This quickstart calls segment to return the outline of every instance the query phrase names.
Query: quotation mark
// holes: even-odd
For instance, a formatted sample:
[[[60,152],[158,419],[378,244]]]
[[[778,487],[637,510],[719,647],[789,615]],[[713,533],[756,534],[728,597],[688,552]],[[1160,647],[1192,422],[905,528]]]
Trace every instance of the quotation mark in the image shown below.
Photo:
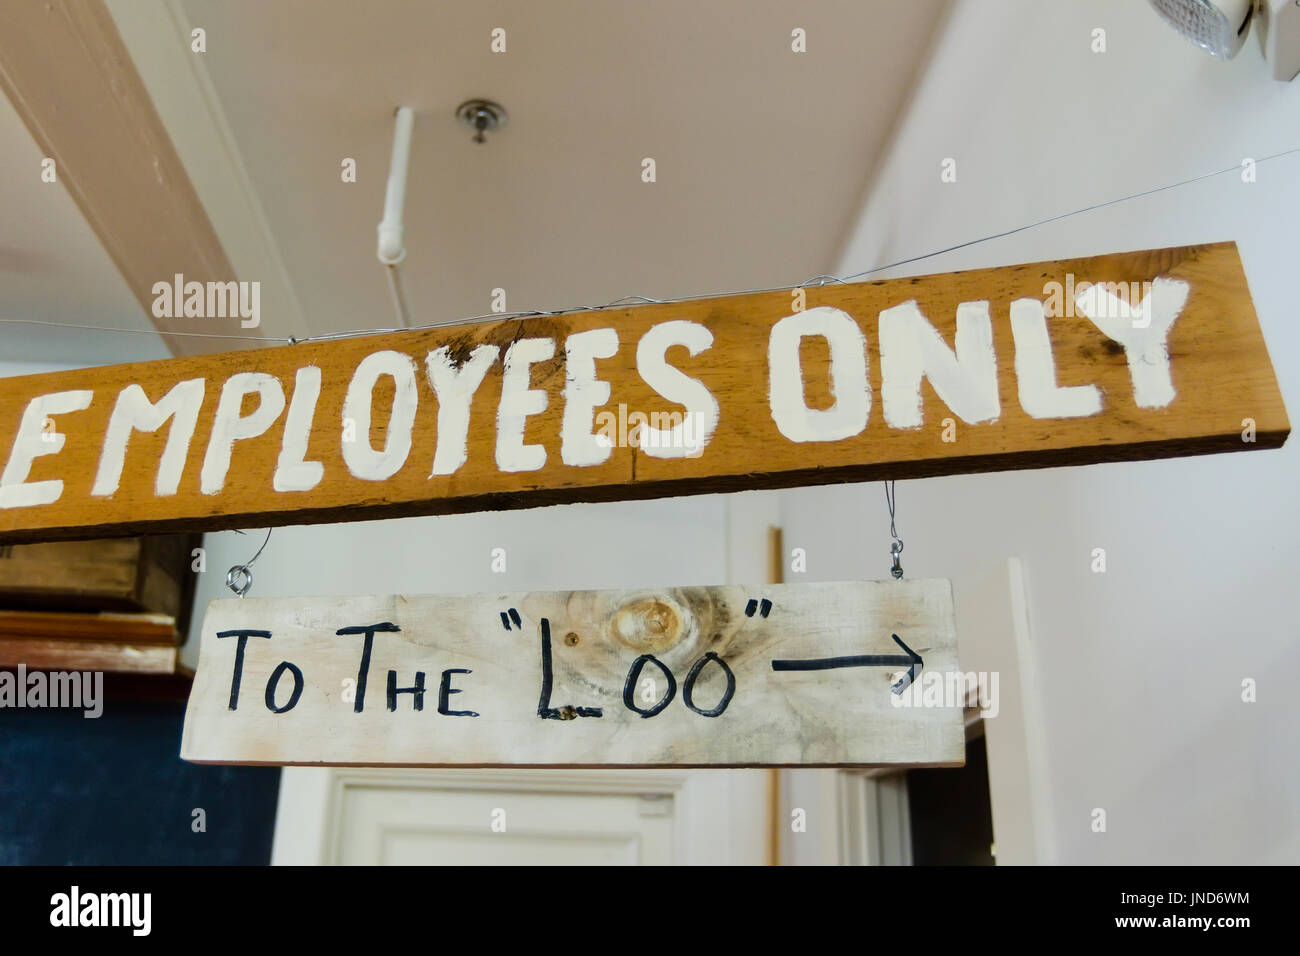
[[[512,621],[514,627],[522,631],[522,621],[519,612],[513,608],[508,609],[510,610],[500,612],[501,621],[505,630],[510,631],[512,628]]]
[[[748,603],[745,609],[745,615],[752,618],[757,610],[762,618],[767,618],[773,606],[770,600],[763,598],[761,602],[751,599]]]

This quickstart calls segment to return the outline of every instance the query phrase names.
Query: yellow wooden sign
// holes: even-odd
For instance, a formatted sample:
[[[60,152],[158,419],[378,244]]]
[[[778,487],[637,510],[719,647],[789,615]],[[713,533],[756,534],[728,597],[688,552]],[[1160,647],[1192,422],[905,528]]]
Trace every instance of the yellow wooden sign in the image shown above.
[[[353,520],[1152,458],[1277,447],[1290,429],[1235,246],[1226,243],[929,276],[548,316],[0,380],[0,542]]]

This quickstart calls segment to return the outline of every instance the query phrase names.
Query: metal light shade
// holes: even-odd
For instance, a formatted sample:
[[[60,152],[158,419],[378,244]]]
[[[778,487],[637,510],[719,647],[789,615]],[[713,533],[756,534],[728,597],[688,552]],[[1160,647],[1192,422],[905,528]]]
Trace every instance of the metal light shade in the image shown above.
[[[1234,56],[1243,44],[1254,8],[1254,0],[1153,0],[1149,0],[1152,7],[1183,36],[1207,50],[1214,56],[1226,59]]]

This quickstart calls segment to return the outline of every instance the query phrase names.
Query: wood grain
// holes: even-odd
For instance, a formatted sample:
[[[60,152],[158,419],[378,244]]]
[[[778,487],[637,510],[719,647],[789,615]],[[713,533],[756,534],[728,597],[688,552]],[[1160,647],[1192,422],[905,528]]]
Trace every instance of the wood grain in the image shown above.
[[[174,646],[178,644],[175,620],[164,615],[144,614],[99,614],[56,612],[6,611],[0,611],[0,638],[11,640],[30,638],[48,641],[90,641],[101,640],[135,645],[153,644]]]
[[[179,668],[179,651],[175,645],[123,644],[101,639],[82,642],[61,640],[43,641],[36,639],[12,640],[0,637],[0,667],[15,667],[21,663],[31,670],[92,671],[146,675],[174,675]]]
[[[228,763],[435,766],[708,766],[955,765],[965,760],[960,700],[952,707],[898,707],[890,683],[904,668],[891,665],[777,672],[772,660],[899,654],[895,633],[924,660],[919,677],[957,670],[950,582],[921,580],[451,596],[223,600],[211,603],[203,625],[199,664],[186,715],[181,756],[190,761]],[[647,718],[626,706],[625,684],[636,660],[650,653],[673,674],[677,690],[663,709]],[[647,712],[667,693],[667,677],[651,662],[635,676],[632,701]],[[359,687],[364,636],[337,631],[384,622],[399,630],[374,633],[364,695],[348,699],[346,680]],[[704,666],[692,687],[693,710],[686,705],[686,681],[695,664],[712,652],[734,673],[735,693],[717,717],[699,713],[717,708],[727,689],[724,671],[716,661]],[[235,710],[229,709],[239,638],[217,634],[248,629],[269,631],[272,636],[247,638]],[[398,694],[395,711],[388,710],[388,675],[395,670],[395,687],[413,687],[425,672],[423,710],[415,711],[413,694]],[[284,660],[301,670],[303,690],[292,708],[274,714],[265,700],[270,681],[276,708],[289,705],[295,681]],[[546,717],[543,713],[544,634],[549,634],[553,677]],[[439,713],[439,687],[446,669],[456,669],[444,709],[476,712],[474,717]],[[596,707],[602,716],[581,716]]]
[[[14,546],[0,550],[0,608],[27,610],[136,612],[167,615],[178,620],[187,619],[193,593],[192,550],[202,545],[201,536],[178,535],[79,541],[66,541]]]
[[[865,335],[872,402],[865,429],[835,441],[791,441],[775,423],[769,397],[768,342],[773,325],[793,312],[791,291],[604,310],[0,380],[0,455],[7,455],[29,400],[52,391],[87,389],[95,394],[88,409],[59,416],[54,425],[68,440],[58,453],[35,458],[28,480],[63,479],[63,493],[55,504],[0,508],[0,542],[311,523],[519,508],[579,501],[599,501],[1147,459],[1278,447],[1289,435],[1289,424],[1234,243],[1224,243],[805,290],[807,309],[828,305],[849,314]],[[1189,283],[1190,294],[1166,341],[1175,396],[1165,407],[1139,408],[1125,351],[1085,317],[1051,318],[1048,327],[1059,386],[1097,385],[1102,411],[1084,418],[1035,418],[1021,408],[1009,311],[1013,299],[1047,297],[1046,286],[1070,275],[1092,282],[1142,282],[1161,276]],[[610,383],[610,398],[595,412],[682,412],[644,381],[637,362],[638,343],[649,329],[677,319],[697,323],[710,331],[713,344],[692,356],[683,345],[667,349],[666,362],[706,387],[720,408],[717,427],[699,458],[657,458],[634,446],[613,446],[606,461],[589,465],[564,464],[561,441],[567,376],[564,345],[575,332],[615,329],[619,351],[594,363],[598,381]],[[928,379],[921,383],[922,426],[891,428],[882,415],[878,313],[912,299],[951,349],[959,303],[988,301],[1001,412],[996,420],[967,424],[942,401]],[[458,361],[485,343],[501,350],[529,337],[555,340],[556,357],[531,366],[530,387],[545,393],[545,409],[525,419],[524,441],[545,450],[545,464],[537,470],[503,471],[495,456],[503,375],[500,357],[489,368],[471,406],[466,461],[454,473],[431,476],[440,406],[425,373],[426,356],[444,345]],[[276,492],[272,484],[286,428],[284,412],[260,435],[236,442],[226,483],[217,494],[201,494],[199,477],[223,383],[235,372],[262,372],[274,377],[290,403],[299,368],[318,367],[323,381],[305,455],[323,466],[323,477],[312,490]],[[394,475],[378,482],[354,476],[342,455],[343,397],[360,361],[385,349],[408,355],[419,372],[409,454]],[[201,410],[177,494],[159,497],[153,488],[169,428],[132,434],[120,488],[110,497],[91,496],[106,428],[120,390],[135,383],[155,402],[178,382],[196,378],[206,381]],[[808,337],[800,349],[807,407],[824,410],[834,401],[826,340]],[[388,438],[393,379],[381,377],[373,393],[374,416],[366,440],[381,449]],[[1254,441],[1243,441],[1247,418],[1254,423]]]
[[[11,668],[21,664],[32,670],[87,670],[134,674],[175,674],[179,666],[179,640],[173,620],[159,615],[95,614],[0,611],[0,668]]]

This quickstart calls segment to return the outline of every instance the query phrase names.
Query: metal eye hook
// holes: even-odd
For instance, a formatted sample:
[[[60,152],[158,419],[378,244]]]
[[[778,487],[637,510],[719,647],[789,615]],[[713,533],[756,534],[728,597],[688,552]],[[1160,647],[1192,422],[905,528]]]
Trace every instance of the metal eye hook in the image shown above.
[[[253,576],[250,568],[260,557],[269,542],[273,528],[269,528],[262,545],[250,560],[243,564],[232,567],[228,572],[225,582],[227,588],[242,599],[251,589],[253,582]],[[236,533],[243,535],[243,531],[236,531]]]
[[[226,577],[225,585],[241,599],[251,588],[253,580],[251,572],[246,565],[238,565],[230,569]]]
[[[892,565],[890,572],[893,578],[901,580],[904,574],[900,558],[904,545],[902,540],[897,533],[895,523],[896,495],[894,486],[895,482],[891,480],[885,483],[885,492],[890,518],[890,533],[893,540],[890,547],[890,552]]]

